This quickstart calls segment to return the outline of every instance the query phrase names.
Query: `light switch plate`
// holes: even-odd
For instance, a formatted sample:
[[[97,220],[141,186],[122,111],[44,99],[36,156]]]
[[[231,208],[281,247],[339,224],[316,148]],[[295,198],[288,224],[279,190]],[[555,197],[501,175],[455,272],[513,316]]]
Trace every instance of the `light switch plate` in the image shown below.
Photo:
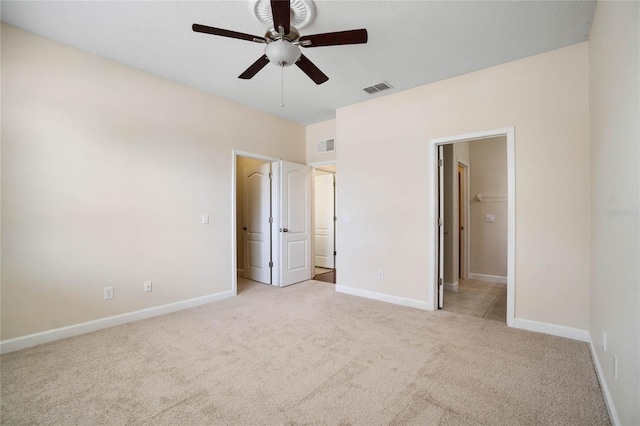
[[[209,224],[209,215],[207,214],[203,214],[202,217],[202,224]]]
[[[486,215],[485,218],[485,222],[488,223],[495,223],[495,215]]]

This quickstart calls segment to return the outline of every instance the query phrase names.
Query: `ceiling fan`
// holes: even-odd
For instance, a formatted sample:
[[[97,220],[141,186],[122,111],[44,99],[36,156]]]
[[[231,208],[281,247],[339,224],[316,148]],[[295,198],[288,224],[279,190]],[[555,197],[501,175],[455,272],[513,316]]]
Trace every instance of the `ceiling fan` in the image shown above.
[[[291,25],[291,17],[290,0],[270,0],[274,28],[267,31],[264,37],[257,36],[193,23],[192,30],[197,32],[233,38],[266,44],[264,55],[255,62],[238,77],[242,79],[250,79],[270,62],[283,68],[294,64],[312,79],[318,85],[326,82],[329,78],[304,55],[300,51],[300,46],[305,48],[316,47],[367,43],[368,38],[367,29],[361,29],[318,34],[305,36],[301,36],[296,28]]]

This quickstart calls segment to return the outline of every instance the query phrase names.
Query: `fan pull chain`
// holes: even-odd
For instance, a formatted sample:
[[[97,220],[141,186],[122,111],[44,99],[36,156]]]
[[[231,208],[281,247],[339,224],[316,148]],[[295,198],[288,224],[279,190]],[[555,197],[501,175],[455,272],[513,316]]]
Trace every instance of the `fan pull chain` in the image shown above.
[[[282,64],[281,67],[281,103],[280,107],[284,107],[285,106],[284,101],[284,64]]]

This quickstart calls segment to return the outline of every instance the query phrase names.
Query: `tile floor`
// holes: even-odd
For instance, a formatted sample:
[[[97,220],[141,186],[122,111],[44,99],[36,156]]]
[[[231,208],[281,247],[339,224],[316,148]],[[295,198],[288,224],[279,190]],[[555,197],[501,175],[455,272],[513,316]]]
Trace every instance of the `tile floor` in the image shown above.
[[[315,275],[319,275],[333,271],[333,269],[324,268],[320,267],[315,267],[314,269],[314,273]]]
[[[315,267],[315,274],[313,278],[314,280],[332,283],[336,285],[336,270],[332,269],[323,268]]]
[[[459,280],[459,287],[457,292],[445,290],[443,308],[445,310],[462,314],[488,319],[506,322],[507,293],[506,284],[493,283],[474,280]]]

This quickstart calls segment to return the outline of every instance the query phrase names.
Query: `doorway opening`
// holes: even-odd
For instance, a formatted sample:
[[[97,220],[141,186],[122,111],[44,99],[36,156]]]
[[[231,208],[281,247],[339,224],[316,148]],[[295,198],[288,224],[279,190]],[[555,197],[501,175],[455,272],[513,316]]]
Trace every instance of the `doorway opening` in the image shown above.
[[[240,154],[235,156],[235,227],[237,278],[257,282],[268,285],[277,283],[275,275],[274,261],[276,236],[273,227],[274,219],[275,194],[273,181],[277,162],[273,159],[247,154]],[[236,280],[236,292],[238,290]]]
[[[313,274],[311,218],[312,194],[311,167],[261,155],[242,152],[233,150],[232,155],[232,250],[233,292],[238,295],[238,277],[244,280],[280,287],[284,287],[311,279]]]
[[[435,278],[429,285],[433,300],[430,309],[443,309],[490,319],[506,321],[509,326],[514,324],[515,300],[515,165],[513,127],[484,132],[430,140],[430,153],[436,166],[432,175],[434,191],[432,217],[436,238],[434,244],[434,265]]]
[[[467,315],[506,322],[507,222],[507,171],[506,136],[443,145],[444,221],[444,289],[442,309]],[[467,261],[469,261],[471,273],[467,274]],[[489,197],[481,194],[502,194]]]
[[[336,163],[318,166],[314,168],[314,184],[313,233],[314,241],[313,245],[314,251],[314,280],[336,284],[337,279],[336,262],[336,223],[337,219],[336,200]]]

